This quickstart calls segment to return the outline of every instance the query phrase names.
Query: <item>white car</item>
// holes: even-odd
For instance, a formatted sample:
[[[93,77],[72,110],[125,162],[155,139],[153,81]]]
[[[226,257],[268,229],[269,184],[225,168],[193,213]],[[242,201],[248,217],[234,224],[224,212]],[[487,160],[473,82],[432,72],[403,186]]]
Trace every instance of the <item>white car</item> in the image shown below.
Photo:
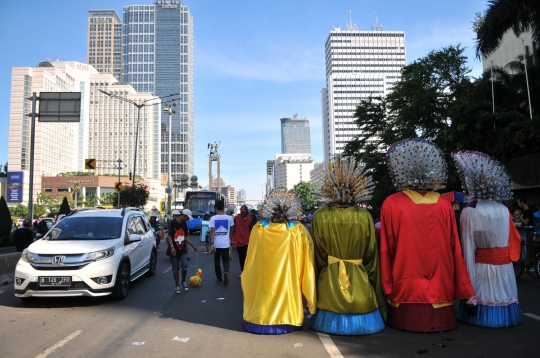
[[[102,296],[111,295],[118,300],[127,297],[130,283],[144,274],[151,277],[156,273],[157,253],[153,231],[143,211],[135,208],[108,210],[89,208],[73,212],[62,220],[41,239],[35,242],[24,250],[16,267],[14,281],[15,295],[23,300],[32,297]]]

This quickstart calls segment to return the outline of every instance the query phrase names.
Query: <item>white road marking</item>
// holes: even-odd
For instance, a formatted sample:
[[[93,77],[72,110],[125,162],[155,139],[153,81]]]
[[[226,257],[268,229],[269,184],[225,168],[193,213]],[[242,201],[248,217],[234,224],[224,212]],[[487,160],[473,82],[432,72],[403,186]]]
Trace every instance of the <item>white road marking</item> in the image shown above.
[[[75,338],[82,333],[82,330],[78,330],[73,333],[62,340],[53,346],[47,349],[41,354],[35,357],[38,358],[44,358],[55,351],[59,348],[63,347],[66,344],[71,340]]]
[[[162,273],[166,273],[170,271],[171,271],[172,267],[169,267],[168,269],[162,272]]]
[[[327,351],[327,352],[331,358],[343,358],[342,354],[340,352],[334,343],[329,335],[321,333],[318,332],[319,337],[323,345]]]
[[[528,313],[523,313],[523,315],[527,316],[540,321],[540,316],[534,315],[536,314]]]

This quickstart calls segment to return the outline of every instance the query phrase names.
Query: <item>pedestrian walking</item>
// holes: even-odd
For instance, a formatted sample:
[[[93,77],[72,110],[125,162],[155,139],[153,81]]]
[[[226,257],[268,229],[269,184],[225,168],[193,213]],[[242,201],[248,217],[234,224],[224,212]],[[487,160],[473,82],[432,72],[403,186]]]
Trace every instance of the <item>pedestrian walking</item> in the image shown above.
[[[249,210],[246,205],[242,205],[240,211],[240,215],[234,217],[234,234],[232,237],[232,244],[236,246],[236,249],[238,254],[240,266],[241,271],[243,271],[248,247],[251,229],[251,225],[252,219],[249,214]]]
[[[31,221],[28,219],[24,219],[22,227],[15,230],[14,235],[14,243],[18,252],[22,252],[33,242],[34,238],[34,232],[31,228]]]
[[[216,276],[218,282],[223,282],[226,287],[229,281],[229,258],[230,238],[234,233],[234,221],[232,217],[224,213],[224,201],[219,200],[214,204],[218,213],[210,218],[210,237],[214,254],[214,263]],[[223,275],[221,270],[220,258],[223,264]]]
[[[191,242],[187,236],[187,222],[189,219],[193,219],[191,211],[189,209],[185,209],[181,212],[175,209],[172,213],[173,217],[170,221],[168,231],[167,241],[168,247],[166,255],[170,256],[170,260],[172,265],[172,270],[175,283],[175,293],[181,293],[182,289],[179,284],[179,279],[178,272],[181,267],[182,273],[182,286],[185,292],[189,289],[186,280],[188,266],[187,255],[187,247],[186,243],[192,246],[195,251],[198,251],[197,247]]]

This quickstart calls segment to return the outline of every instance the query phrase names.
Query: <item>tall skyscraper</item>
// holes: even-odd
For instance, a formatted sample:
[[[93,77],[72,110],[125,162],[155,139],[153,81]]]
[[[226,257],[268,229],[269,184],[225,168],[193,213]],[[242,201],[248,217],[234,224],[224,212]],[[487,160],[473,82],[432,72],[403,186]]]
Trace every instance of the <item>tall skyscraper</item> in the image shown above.
[[[296,115],[292,118],[281,118],[281,153],[287,154],[298,153],[311,153],[310,131],[309,124],[309,120],[305,119],[297,119]]]
[[[123,81],[122,43],[123,23],[115,10],[89,10],[90,16],[88,20],[88,44],[87,63],[92,66],[101,73],[111,74],[119,81]]]
[[[137,92],[148,92],[160,97],[176,94],[179,99],[174,109],[176,113],[172,115],[171,150],[171,175],[173,180],[179,180],[181,174],[194,175],[194,131],[193,108],[193,19],[188,8],[179,0],[156,0],[152,5],[126,5],[123,10],[124,29],[123,46],[124,80],[132,85]],[[161,129],[161,173],[168,173],[168,115],[162,116]]]
[[[393,85],[400,77],[401,70],[406,64],[405,35],[404,31],[386,31],[377,23],[373,25],[371,31],[361,31],[351,22],[344,31],[339,28],[333,29],[328,36],[325,47],[326,59],[326,87],[321,90],[323,127],[324,161],[328,162],[332,156],[342,153],[345,146],[360,131],[354,123],[353,115],[359,102],[372,96],[386,96],[391,90]]]

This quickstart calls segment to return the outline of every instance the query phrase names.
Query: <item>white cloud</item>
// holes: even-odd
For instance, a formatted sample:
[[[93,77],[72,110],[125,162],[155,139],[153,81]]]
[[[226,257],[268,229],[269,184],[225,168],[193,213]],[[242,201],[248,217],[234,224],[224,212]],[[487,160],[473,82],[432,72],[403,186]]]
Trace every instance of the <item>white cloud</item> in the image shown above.
[[[213,47],[204,48],[197,53],[197,66],[208,75],[231,78],[277,82],[312,81],[318,81],[325,78],[324,59],[323,49],[313,49],[303,48],[297,43],[288,45],[257,47],[224,51]]]

